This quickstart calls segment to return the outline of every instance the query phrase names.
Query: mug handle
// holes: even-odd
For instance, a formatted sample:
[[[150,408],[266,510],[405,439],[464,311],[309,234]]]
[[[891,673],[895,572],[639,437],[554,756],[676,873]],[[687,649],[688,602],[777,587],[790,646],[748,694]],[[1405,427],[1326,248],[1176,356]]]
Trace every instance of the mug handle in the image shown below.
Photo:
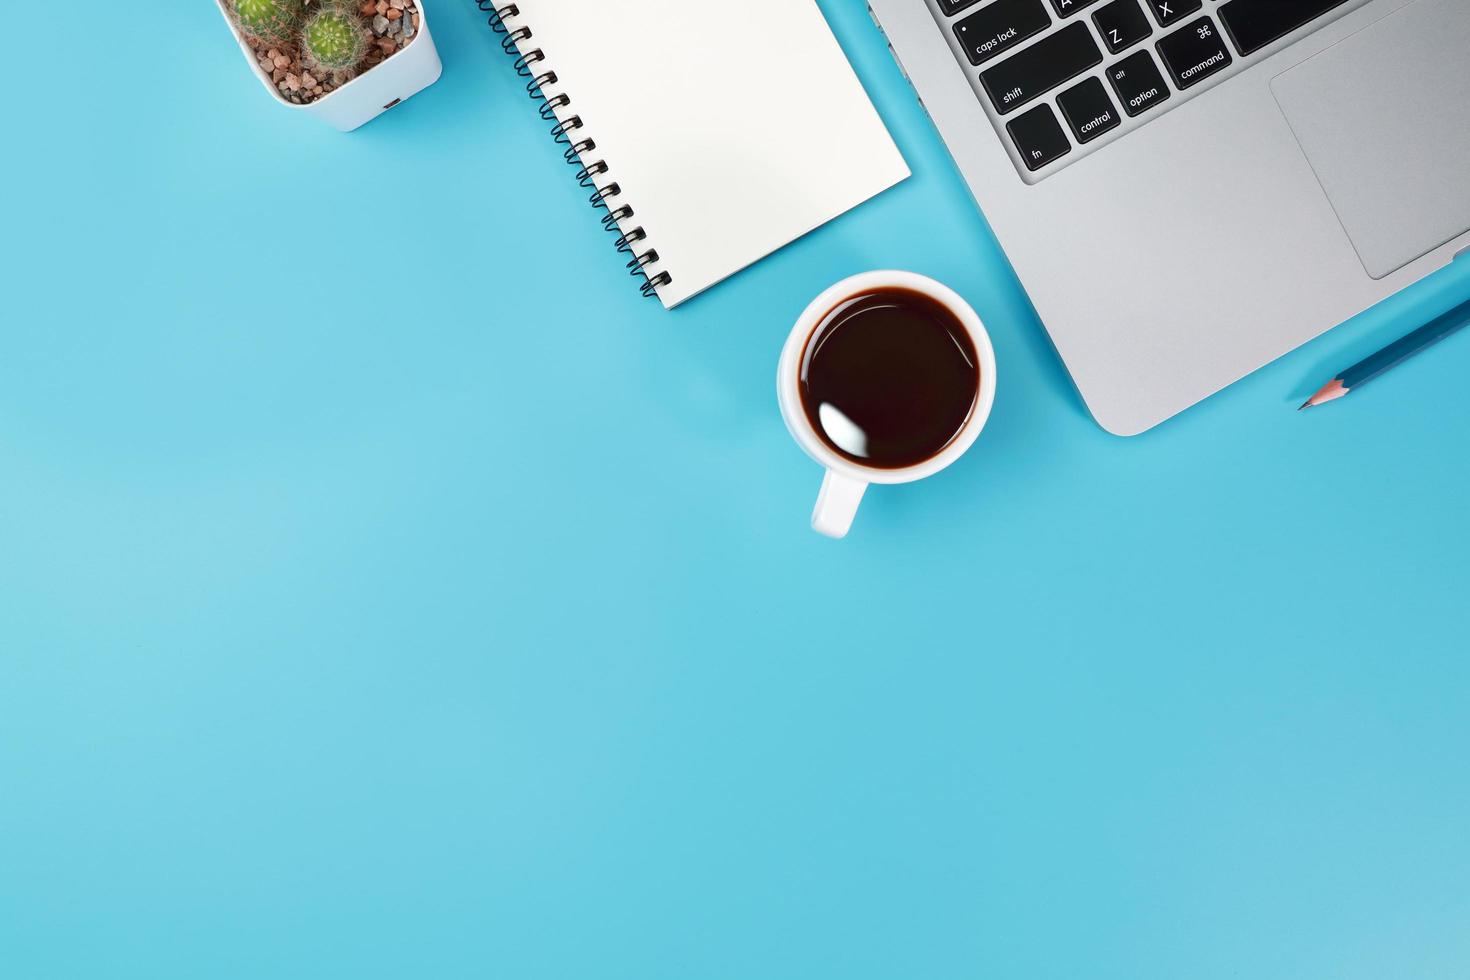
[[[811,520],[814,531],[835,539],[846,537],[868,484],[864,481],[841,474],[829,469],[825,473]]]

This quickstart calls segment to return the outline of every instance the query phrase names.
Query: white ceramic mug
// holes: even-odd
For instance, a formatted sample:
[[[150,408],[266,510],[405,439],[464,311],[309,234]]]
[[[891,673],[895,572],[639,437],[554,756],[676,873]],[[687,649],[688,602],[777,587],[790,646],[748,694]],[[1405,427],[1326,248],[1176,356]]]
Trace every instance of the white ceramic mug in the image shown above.
[[[974,442],[990,413],[995,394],[996,368],[992,344],[980,318],[958,294],[937,281],[910,272],[887,270],[861,274],[836,283],[812,301],[793,327],[781,355],[777,376],[778,403],[786,426],[800,447],[826,470],[812,517],[812,529],[830,537],[841,538],[847,534],[869,483],[892,484],[912,482],[933,475],[957,460]],[[870,468],[839,455],[816,433],[801,404],[800,373],[805,350],[815,331],[844,300],[886,287],[903,289],[929,296],[953,313],[969,335],[979,358],[979,390],[969,416],[961,429],[939,453],[915,465],[897,469]]]

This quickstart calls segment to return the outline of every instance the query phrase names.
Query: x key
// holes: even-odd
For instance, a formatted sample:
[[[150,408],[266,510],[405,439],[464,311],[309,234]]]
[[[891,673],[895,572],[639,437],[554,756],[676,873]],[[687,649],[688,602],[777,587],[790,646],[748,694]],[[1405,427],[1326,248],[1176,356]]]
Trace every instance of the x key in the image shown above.
[[[1161,27],[1168,27],[1180,19],[1201,9],[1202,4],[1201,0],[1148,0],[1156,19]]]

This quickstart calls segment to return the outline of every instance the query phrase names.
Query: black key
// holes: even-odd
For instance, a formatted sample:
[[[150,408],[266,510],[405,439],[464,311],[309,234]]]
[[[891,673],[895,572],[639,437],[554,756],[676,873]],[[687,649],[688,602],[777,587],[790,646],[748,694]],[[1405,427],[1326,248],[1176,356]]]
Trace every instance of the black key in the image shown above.
[[[1194,13],[1202,8],[1202,0],[1147,0],[1160,26],[1165,27],[1172,26],[1184,17]],[[1272,0],[1272,2],[1288,5],[1294,4],[1295,0]]]
[[[1098,0],[1050,0],[1059,17],[1065,18],[1077,13],[1096,2]]]
[[[1051,20],[1040,0],[998,0],[959,21],[954,27],[957,37],[973,65],[980,65],[1050,26]]]
[[[1176,86],[1182,90],[1191,87],[1230,65],[1233,60],[1219,32],[1208,17],[1203,17],[1160,40],[1156,46],[1162,60],[1174,79]]]
[[[1079,144],[1084,144],[1121,125],[1121,118],[1101,81],[1095,78],[1088,78],[1078,85],[1058,95],[1056,102]]]
[[[1243,57],[1268,45],[1346,2],[1346,0],[1230,0],[1219,7],[1219,14],[1227,31]]]
[[[1071,151],[1070,145],[1051,108],[1046,105],[1041,105],[1020,115],[1009,122],[1007,127],[1028,169],[1034,172]]]
[[[1106,74],[1125,111],[1130,117],[1138,115],[1169,98],[1170,94],[1167,84],[1158,70],[1148,50],[1142,50],[1109,67]]]
[[[952,16],[969,7],[974,5],[979,0],[939,0],[941,8],[946,15]]]
[[[1103,57],[1084,22],[1073,23],[981,73],[980,80],[997,111],[1004,115],[1100,63]]]
[[[1138,0],[1115,0],[1093,14],[1092,19],[1108,50],[1115,54],[1148,38],[1152,32],[1152,27],[1138,4]]]

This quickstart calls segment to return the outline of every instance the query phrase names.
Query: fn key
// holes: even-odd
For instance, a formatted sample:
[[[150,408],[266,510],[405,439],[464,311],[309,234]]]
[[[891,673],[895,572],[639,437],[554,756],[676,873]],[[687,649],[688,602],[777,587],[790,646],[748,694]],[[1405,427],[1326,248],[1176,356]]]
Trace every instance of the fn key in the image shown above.
[[[1051,107],[1047,105],[1041,105],[1020,115],[1009,122],[1007,128],[1028,170],[1036,171],[1071,151],[1070,145]]]

